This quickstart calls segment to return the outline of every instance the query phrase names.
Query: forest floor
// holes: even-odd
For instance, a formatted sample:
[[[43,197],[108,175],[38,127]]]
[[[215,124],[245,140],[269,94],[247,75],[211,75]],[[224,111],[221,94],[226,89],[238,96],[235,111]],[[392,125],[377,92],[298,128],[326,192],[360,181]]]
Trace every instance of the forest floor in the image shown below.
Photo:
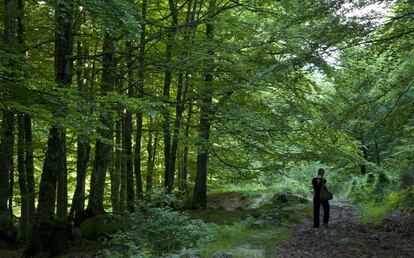
[[[336,258],[347,257],[414,257],[414,215],[399,211],[395,211],[378,225],[368,225],[361,223],[361,219],[358,214],[357,207],[343,197],[331,202],[331,216],[328,228],[312,229],[312,218],[309,214],[310,202],[305,205],[307,211],[298,212],[290,211],[291,216],[278,225],[268,225],[260,226],[261,215],[265,212],[264,208],[238,209],[225,210],[221,209],[202,211],[198,211],[192,215],[208,222],[222,222],[217,225],[224,231],[224,236],[218,242],[205,246],[205,250],[196,251],[192,257],[247,258],[286,257],[332,257]],[[72,250],[62,257],[78,258],[106,257],[101,251],[105,247],[99,243],[95,246],[78,247],[77,250]],[[232,221],[244,221],[249,218],[255,227],[238,229]],[[0,257],[20,257],[22,250],[6,251],[4,250],[0,252]],[[256,203],[257,196],[254,196],[252,203]],[[285,206],[289,209],[296,206]],[[82,248],[88,250],[81,251]],[[231,202],[233,206],[235,202]]]
[[[361,223],[355,206],[344,198],[339,201],[333,201],[331,205],[331,217],[328,228],[313,229],[311,218],[304,219],[303,223],[296,225],[292,230],[292,240],[286,242],[277,246],[269,257],[391,257],[414,257],[414,216],[411,214],[395,211],[379,225],[375,226],[365,225]]]

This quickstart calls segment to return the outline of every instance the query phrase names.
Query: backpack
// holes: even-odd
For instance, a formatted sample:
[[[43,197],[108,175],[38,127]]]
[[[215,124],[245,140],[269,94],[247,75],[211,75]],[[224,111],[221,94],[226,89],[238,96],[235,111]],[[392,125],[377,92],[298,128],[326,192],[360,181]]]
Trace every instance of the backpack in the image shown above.
[[[321,184],[322,184],[320,194],[320,198],[319,196],[320,201],[327,201],[333,199],[333,194],[329,191],[324,183],[324,179],[322,177]]]

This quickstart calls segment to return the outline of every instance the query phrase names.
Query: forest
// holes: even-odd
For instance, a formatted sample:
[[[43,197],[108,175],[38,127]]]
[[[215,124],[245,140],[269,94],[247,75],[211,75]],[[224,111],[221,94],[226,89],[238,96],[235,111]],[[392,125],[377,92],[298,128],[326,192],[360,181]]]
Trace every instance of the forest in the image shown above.
[[[0,0],[0,257],[211,257],[215,258],[256,257],[414,257],[414,59],[414,0],[50,0]],[[328,187],[335,197],[331,202],[331,220],[328,228],[312,229],[312,181],[319,168],[324,168]]]

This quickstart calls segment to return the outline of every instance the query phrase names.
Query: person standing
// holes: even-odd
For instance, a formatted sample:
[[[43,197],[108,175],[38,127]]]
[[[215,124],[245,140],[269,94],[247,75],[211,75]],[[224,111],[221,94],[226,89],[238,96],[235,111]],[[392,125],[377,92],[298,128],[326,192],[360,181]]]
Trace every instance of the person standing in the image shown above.
[[[318,171],[318,176],[312,179],[312,184],[314,193],[313,202],[314,216],[314,220],[313,227],[315,228],[319,228],[320,224],[320,205],[321,207],[322,205],[324,214],[323,219],[323,224],[326,228],[327,226],[329,221],[329,217],[330,207],[329,200],[321,200],[320,198],[321,190],[327,182],[325,178],[323,177],[325,173],[325,170],[321,167]]]

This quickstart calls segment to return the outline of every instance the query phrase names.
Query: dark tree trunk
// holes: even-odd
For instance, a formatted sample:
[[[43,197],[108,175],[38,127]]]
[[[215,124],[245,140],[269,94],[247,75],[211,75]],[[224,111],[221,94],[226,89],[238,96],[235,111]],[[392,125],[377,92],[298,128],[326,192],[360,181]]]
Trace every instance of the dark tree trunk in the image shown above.
[[[211,120],[211,113],[213,86],[213,82],[214,78],[213,74],[214,66],[214,48],[210,47],[208,50],[208,55],[207,66],[205,76],[205,84],[200,94],[200,106],[199,139],[197,154],[197,167],[194,192],[193,203],[193,208],[206,208],[207,204],[206,198],[207,188],[207,177],[209,154],[209,144]],[[208,19],[206,26],[206,35],[208,42],[213,43],[214,39],[214,26],[211,20],[215,11],[215,0],[209,0],[209,12]]]
[[[127,208],[129,212],[133,212],[134,210],[135,193],[134,188],[133,160],[132,159],[132,141],[131,137],[132,131],[132,114],[129,112],[127,112],[124,117],[123,121],[122,136],[123,162],[124,167],[126,172],[127,184]]]
[[[121,135],[121,121],[119,120],[115,122],[115,151],[112,150],[111,156],[113,157],[111,164],[110,172],[111,182],[111,200],[113,212],[116,213],[124,212],[125,203],[125,199],[121,199],[121,192],[123,189],[121,186],[122,183],[121,178],[121,174],[123,174],[126,172],[122,168],[122,161],[121,140],[122,142]]]
[[[143,192],[142,174],[141,165],[142,132],[143,126],[143,115],[141,111],[136,114],[136,127],[135,144],[134,171],[136,182],[136,192],[138,198],[142,196]],[[145,71],[145,60],[146,38],[146,24],[147,4],[147,0],[142,0],[141,18],[144,21],[141,25],[141,29],[139,47],[139,55],[138,84],[138,98],[142,98],[144,95]]]
[[[146,188],[147,193],[148,192],[152,190],[153,185],[153,178],[155,162],[156,153],[157,145],[158,132],[154,130],[155,126],[153,124],[153,118],[150,118],[150,120],[148,130],[148,138],[147,151],[148,155],[147,164]]]
[[[36,212],[35,207],[35,190],[34,167],[33,149],[32,142],[32,123],[30,115],[26,114],[24,116],[24,123],[25,129],[24,127],[25,137],[25,162],[26,176],[27,188],[28,194],[27,199],[29,210],[29,218],[30,224],[33,224]]]
[[[184,102],[185,98],[186,100],[189,83],[189,76],[188,72],[184,74],[184,69],[180,69],[178,77],[177,89],[176,102],[177,102],[176,109],[176,116],[174,124],[173,135],[173,139],[171,148],[170,167],[170,172],[174,180],[175,169],[175,165],[177,157],[177,152],[179,144],[181,123],[184,109]],[[187,24],[194,21],[194,8],[196,8],[196,1],[193,6],[192,0],[187,0],[187,12],[185,22]],[[185,45],[181,60],[186,60],[188,57],[188,50],[190,40],[192,35],[191,30],[186,30],[184,36],[184,43]],[[179,180],[181,180],[182,171],[180,171],[179,176]],[[185,82],[185,86],[183,91],[184,80]],[[179,185],[181,191],[181,181]]]
[[[41,179],[40,185],[38,207],[37,217],[43,220],[49,219],[53,220],[55,211],[56,193],[56,188],[58,180],[62,184],[65,182],[66,170],[65,129],[55,124],[50,130]],[[61,2],[57,5],[55,14],[56,20],[55,43],[55,63],[56,83],[61,87],[70,86],[72,78],[72,55],[73,45],[72,16],[72,5]],[[58,206],[60,210],[59,218],[63,217],[65,202],[66,198],[58,198],[59,202]],[[62,114],[62,107],[57,107],[53,115],[58,116]],[[62,186],[60,194],[64,194],[66,188]]]
[[[34,174],[33,154],[32,147],[32,136],[31,119],[29,114],[19,113],[18,118],[18,171],[19,185],[21,196],[21,213],[19,231],[19,242],[26,243],[29,239],[31,231],[31,227],[34,221],[35,211],[35,197]],[[17,39],[20,49],[25,44],[24,36],[25,31],[24,16],[24,0],[17,0],[18,15],[17,20]]]
[[[4,108],[3,115],[2,126],[0,130],[0,225],[2,229],[4,223],[11,223],[9,219],[11,215],[9,208],[8,202],[10,198],[10,177],[12,173],[13,153],[13,135],[14,113],[7,107]],[[16,16],[16,4],[14,0],[4,0],[4,44],[6,52],[12,55],[16,54]],[[9,60],[5,60],[11,71],[7,75],[9,78],[10,84],[13,84],[16,75],[14,71],[16,66],[14,58],[12,56]],[[1,235],[5,232],[0,232]],[[10,85],[7,87],[14,87]],[[6,96],[9,97],[13,96]]]
[[[26,154],[25,150],[26,146],[25,139],[25,124],[24,126],[25,121],[23,113],[18,113],[18,136],[17,149],[18,155],[17,153],[18,171],[18,179],[20,191],[21,201],[21,213],[19,231],[19,242],[26,243],[28,239],[29,233],[29,227],[31,223],[30,220],[30,209],[28,199],[29,193],[28,195],[27,178],[26,169],[25,154]]]
[[[100,121],[106,128],[99,130],[100,136],[106,140],[97,140],[95,150],[95,158],[91,178],[91,188],[88,205],[89,214],[97,214],[104,213],[104,205],[103,207],[105,184],[106,172],[110,163],[111,153],[111,145],[105,141],[111,142],[113,137],[113,122],[110,114],[104,113],[100,115]],[[116,44],[114,39],[107,33],[105,35],[103,47],[103,68],[101,82],[101,94],[104,95],[113,90],[117,80],[115,71],[117,63],[115,57]]]
[[[133,128],[132,113],[127,109],[124,116],[123,131],[122,129],[123,137],[122,135],[125,166],[128,182],[127,186],[128,198],[128,211],[133,212],[134,210],[135,193],[134,190],[134,179],[132,147],[132,138]],[[135,96],[133,81],[134,83],[134,77],[132,51],[132,44],[130,40],[127,40],[126,45],[127,51],[129,52],[127,56],[128,78],[128,97],[134,97]],[[142,191],[142,186],[140,193],[137,188],[137,197]],[[138,189],[138,183],[137,186]]]
[[[10,218],[14,216],[13,210],[13,206],[14,188],[14,172],[15,174],[14,165],[14,159],[12,158],[10,167],[11,167],[9,178],[9,182],[8,201],[8,206]],[[14,148],[12,148],[12,153],[14,153]]]
[[[84,135],[78,135],[77,144],[76,186],[74,194],[72,201],[72,204],[69,216],[71,220],[75,219],[75,223],[80,220],[85,209],[85,185],[87,169],[90,155],[90,151],[91,147],[88,137]],[[87,78],[86,66],[86,62],[85,58],[80,58],[77,62],[76,72],[77,74],[77,85],[79,94],[86,97],[88,93],[87,84],[90,78]],[[77,41],[77,54],[80,56],[88,56],[88,51],[86,47],[82,46],[81,42]],[[78,108],[80,112],[89,112],[89,110],[84,110],[80,105]]]
[[[184,137],[185,139],[185,143],[183,153],[182,170],[180,176],[180,190],[183,191],[188,191],[187,183],[188,173],[188,164],[189,146],[189,142],[188,144],[190,130],[191,120],[193,109],[192,103],[190,103],[188,107],[187,121],[186,122]]]
[[[57,218],[61,221],[67,221],[68,199],[67,178],[67,166],[66,145],[66,131],[67,130],[63,129],[62,139],[63,149],[63,165],[62,169],[59,174],[58,178],[57,187]]]
[[[164,83],[163,94],[164,101],[168,103],[170,96],[170,90],[172,78],[172,68],[171,64],[173,52],[173,46],[177,30],[178,23],[178,19],[177,4],[174,0],[169,0],[169,6],[172,19],[171,27],[169,29],[166,50],[166,61],[167,67],[165,71]],[[166,106],[163,111],[163,117],[164,119],[163,123],[164,145],[164,178],[165,186],[167,193],[171,193],[173,189],[174,179],[174,170],[171,170],[172,165],[171,162],[171,143],[170,120],[170,116],[168,106]]]

